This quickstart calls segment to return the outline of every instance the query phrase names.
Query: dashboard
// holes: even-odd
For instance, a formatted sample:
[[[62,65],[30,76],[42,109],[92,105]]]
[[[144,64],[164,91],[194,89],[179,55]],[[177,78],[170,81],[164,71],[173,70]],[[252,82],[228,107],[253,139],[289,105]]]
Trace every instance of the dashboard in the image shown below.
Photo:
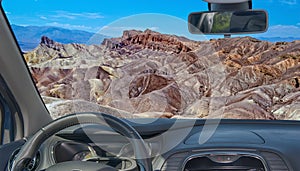
[[[300,152],[300,123],[291,121],[257,121],[225,120],[208,123],[203,120],[194,121],[190,120],[179,120],[159,119],[152,123],[144,125],[132,120],[127,121],[139,132],[144,139],[151,155],[154,170],[169,171],[194,171],[215,170],[219,171],[226,170],[249,171],[279,171],[300,170],[300,164],[297,157]],[[35,169],[42,170],[54,164],[69,161],[88,161],[106,164],[120,170],[138,170],[137,165],[134,159],[134,152],[128,139],[106,126],[92,125],[72,127],[62,131],[47,140],[41,147],[39,151],[38,158],[33,164]],[[216,129],[211,133],[206,133],[213,129]]]

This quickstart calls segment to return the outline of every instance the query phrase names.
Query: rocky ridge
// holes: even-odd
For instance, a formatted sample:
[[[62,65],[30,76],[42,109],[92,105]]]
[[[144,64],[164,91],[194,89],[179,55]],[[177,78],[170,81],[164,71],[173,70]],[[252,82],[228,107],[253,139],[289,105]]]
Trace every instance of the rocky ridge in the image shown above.
[[[300,99],[299,83],[300,75],[300,41],[271,43],[249,37],[225,39],[214,39],[209,41],[197,42],[182,37],[161,34],[150,30],[142,31],[131,30],[124,32],[123,36],[119,38],[105,39],[101,45],[65,44],[58,43],[46,37],[42,38],[40,45],[32,51],[24,55],[31,69],[34,79],[41,94],[46,97],[62,99],[60,105],[68,104],[69,108],[72,99],[75,105],[80,101],[88,104],[92,103],[102,107],[97,112],[108,108],[111,113],[120,113],[116,116],[131,117],[148,117],[185,118],[189,117],[206,118],[262,119],[300,119],[299,103]],[[65,114],[66,112],[56,113],[62,110],[55,110],[55,117]],[[97,110],[93,107],[85,107],[86,110]],[[54,109],[54,105],[49,105]]]

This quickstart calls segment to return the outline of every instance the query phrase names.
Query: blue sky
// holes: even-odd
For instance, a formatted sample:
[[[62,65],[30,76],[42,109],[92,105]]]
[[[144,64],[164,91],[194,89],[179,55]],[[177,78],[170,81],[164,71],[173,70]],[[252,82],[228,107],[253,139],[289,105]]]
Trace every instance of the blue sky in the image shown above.
[[[115,30],[135,28],[140,29],[147,27],[157,31],[166,32],[170,31],[175,34],[180,32],[184,35],[185,27],[176,26],[176,20],[183,24],[187,19],[188,13],[207,10],[207,4],[200,0],[146,0],[125,0],[121,1],[103,0],[3,0],[3,4],[5,11],[8,16],[11,23],[25,26],[29,25],[42,26],[54,26],[72,29],[83,30],[93,32],[98,32],[102,27],[102,32]],[[300,0],[253,0],[254,8],[259,9],[264,9],[269,12],[270,20],[270,28],[268,32],[262,35],[268,37],[300,37]],[[174,25],[167,25],[165,24],[174,19]],[[122,20],[119,19],[127,17],[127,21]],[[133,15],[137,17],[128,17]],[[154,16],[150,14],[156,13]],[[148,13],[148,15],[143,14]]]

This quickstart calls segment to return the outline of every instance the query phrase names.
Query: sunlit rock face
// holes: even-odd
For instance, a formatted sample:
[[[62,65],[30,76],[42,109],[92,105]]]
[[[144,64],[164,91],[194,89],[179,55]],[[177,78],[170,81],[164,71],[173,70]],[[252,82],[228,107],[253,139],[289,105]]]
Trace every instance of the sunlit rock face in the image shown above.
[[[142,31],[131,30],[124,32],[123,37],[117,38],[105,39],[101,45],[67,44],[61,44],[47,37],[42,37],[40,45],[32,51],[25,54],[25,58],[31,70],[35,82],[43,97],[56,99],[46,101],[55,118],[65,114],[69,111],[76,112],[78,104],[85,104],[77,111],[109,112],[116,116],[127,117],[202,118],[264,119],[300,119],[300,81],[300,41],[287,43],[283,42],[273,43],[262,41],[249,37],[225,39],[216,39],[200,42],[189,40],[183,37],[162,34],[150,30]],[[60,106],[65,106],[67,110],[62,110]]]

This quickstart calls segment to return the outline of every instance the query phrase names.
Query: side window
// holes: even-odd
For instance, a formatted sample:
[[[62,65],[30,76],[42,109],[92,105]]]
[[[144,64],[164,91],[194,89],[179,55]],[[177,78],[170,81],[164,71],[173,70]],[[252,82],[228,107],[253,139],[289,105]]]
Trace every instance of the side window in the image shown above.
[[[15,139],[19,139],[22,138],[24,133],[22,116],[18,106],[9,88],[6,84],[4,80],[0,74],[0,145],[6,144],[15,141]]]
[[[0,145],[4,144],[4,134],[5,130],[3,129],[5,129],[4,126],[5,118],[4,114],[5,115],[3,106],[4,105],[0,104],[0,136],[1,134],[0,139]]]
[[[11,112],[7,103],[4,99],[3,96],[0,96],[0,125],[1,123],[0,130],[1,135],[0,140],[0,145],[1,145],[14,141],[15,134],[14,129],[13,119],[11,113]]]

